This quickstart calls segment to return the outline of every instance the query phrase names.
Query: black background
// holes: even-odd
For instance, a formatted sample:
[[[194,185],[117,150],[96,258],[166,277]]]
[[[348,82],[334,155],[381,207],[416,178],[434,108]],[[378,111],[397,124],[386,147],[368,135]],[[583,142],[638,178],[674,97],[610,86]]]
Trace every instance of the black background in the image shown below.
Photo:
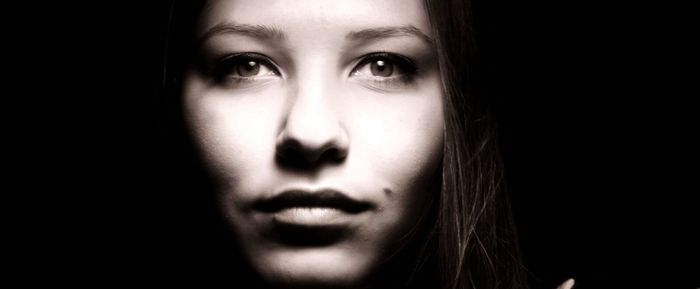
[[[696,152],[693,97],[698,96],[685,85],[698,70],[688,64],[686,43],[692,34],[684,34],[683,9],[612,1],[477,0],[475,4],[478,38],[487,68],[489,94],[495,99],[508,180],[525,259],[533,288],[552,288],[569,277],[577,278],[577,288],[700,288],[700,258],[697,205],[693,197],[698,193]],[[178,243],[169,239],[181,218],[169,215],[181,208],[169,208],[168,195],[157,181],[160,174],[153,97],[159,90],[167,14],[166,1],[106,3],[99,1],[88,4],[56,4],[27,8],[14,42],[27,45],[9,54],[22,81],[14,94],[28,103],[14,122],[22,125],[12,140],[21,139],[19,159],[15,167],[27,176],[16,191],[31,204],[22,216],[21,236],[27,236],[16,268],[27,269],[33,277],[26,281],[61,281],[92,284],[162,283]]]

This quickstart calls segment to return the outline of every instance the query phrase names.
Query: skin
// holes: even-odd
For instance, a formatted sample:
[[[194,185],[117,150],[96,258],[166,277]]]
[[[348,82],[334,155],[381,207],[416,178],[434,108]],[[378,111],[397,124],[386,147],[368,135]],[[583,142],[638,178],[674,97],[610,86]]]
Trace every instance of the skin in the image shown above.
[[[443,98],[434,47],[431,42],[431,28],[420,0],[389,0],[331,1],[322,0],[282,1],[260,0],[208,1],[199,23],[197,61],[185,72],[183,95],[185,118],[192,136],[216,185],[220,207],[234,233],[238,236],[241,249],[251,266],[267,283],[281,287],[309,286],[348,287],[364,285],[415,225],[428,195],[439,193],[434,181],[439,177],[443,145]],[[270,217],[251,208],[256,200],[271,197],[287,189],[319,190],[333,188],[352,198],[373,204],[372,209],[361,214],[342,217],[350,233],[328,244],[320,245],[294,246],[281,242],[265,233],[274,230]],[[401,68],[392,58],[376,58],[366,63],[367,56],[378,52],[387,52],[407,58],[415,64],[415,70]],[[235,62],[221,60],[241,53],[263,55],[268,63],[256,58]],[[393,70],[379,70],[377,60]],[[392,33],[353,33],[368,30]]]
[[[569,289],[573,288],[574,284],[575,284],[575,280],[573,279],[567,279],[567,280],[558,286],[557,289]]]

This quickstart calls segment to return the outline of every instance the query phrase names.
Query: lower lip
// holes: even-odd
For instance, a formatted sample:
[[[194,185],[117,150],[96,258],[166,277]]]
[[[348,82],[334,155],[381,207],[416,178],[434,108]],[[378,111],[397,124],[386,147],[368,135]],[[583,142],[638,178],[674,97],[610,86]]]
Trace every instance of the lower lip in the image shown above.
[[[335,208],[325,207],[295,207],[289,208],[277,212],[273,214],[273,221],[280,223],[284,223],[288,224],[313,227],[318,226],[340,225],[348,222],[357,214],[351,214]]]

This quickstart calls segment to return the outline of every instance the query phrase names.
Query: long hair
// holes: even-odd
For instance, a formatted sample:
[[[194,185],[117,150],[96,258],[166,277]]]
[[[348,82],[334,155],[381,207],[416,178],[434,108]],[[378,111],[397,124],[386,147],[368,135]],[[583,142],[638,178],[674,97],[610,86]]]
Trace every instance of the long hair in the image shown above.
[[[512,216],[509,198],[506,192],[503,168],[497,141],[497,127],[483,90],[479,87],[480,65],[478,61],[473,19],[469,0],[425,0],[425,4],[434,32],[445,101],[445,140],[443,162],[442,185],[433,237],[437,239],[435,248],[440,288],[526,288],[526,282],[521,263],[516,231]]]
[[[412,266],[403,265],[394,276],[401,276],[402,280],[389,282],[394,285],[417,288],[480,289],[502,288],[509,289],[526,288],[509,200],[506,190],[502,164],[497,144],[497,129],[487,101],[479,86],[479,67],[469,0],[424,0],[424,4],[433,28],[444,94],[444,135],[443,164],[439,194],[428,208],[419,228],[413,231],[412,244],[402,247],[410,253],[396,255],[410,258]],[[196,21],[205,1],[173,1],[170,10],[170,20],[163,77],[163,93],[158,101],[166,142],[184,144],[172,151],[179,155],[196,155],[184,129],[180,100],[181,76],[192,54],[190,41]],[[206,176],[199,174],[197,185],[206,183]],[[181,174],[202,173],[201,169],[191,169]],[[185,164],[196,167],[197,160],[190,160]],[[200,213],[208,206],[203,205],[201,210],[196,210],[191,214]],[[202,202],[213,202],[213,197]]]

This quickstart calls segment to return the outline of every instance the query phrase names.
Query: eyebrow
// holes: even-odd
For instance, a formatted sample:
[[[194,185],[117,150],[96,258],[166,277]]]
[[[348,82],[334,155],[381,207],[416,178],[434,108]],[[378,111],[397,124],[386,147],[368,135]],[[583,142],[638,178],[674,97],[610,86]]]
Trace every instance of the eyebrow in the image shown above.
[[[285,33],[280,29],[274,26],[241,24],[227,22],[220,23],[209,29],[200,37],[198,43],[203,43],[214,35],[231,33],[236,34],[240,34],[256,38],[267,40],[284,40],[287,38]],[[408,36],[417,37],[430,45],[434,45],[434,40],[419,29],[411,25],[404,26],[395,26],[372,28],[351,32],[346,35],[346,39],[361,41],[368,41],[385,38]]]
[[[405,26],[387,27],[364,29],[359,31],[351,32],[346,36],[347,39],[369,41],[377,39],[394,37],[407,36],[412,36],[417,37],[429,44],[432,45],[434,44],[434,40],[429,36],[424,33],[419,29],[414,26],[410,25]]]
[[[276,27],[264,25],[256,25],[240,24],[225,22],[227,23],[220,23],[209,29],[199,38],[199,43],[203,43],[214,35],[221,34],[240,34],[256,38],[270,40],[274,39],[277,40],[283,40],[287,38],[283,31]]]

